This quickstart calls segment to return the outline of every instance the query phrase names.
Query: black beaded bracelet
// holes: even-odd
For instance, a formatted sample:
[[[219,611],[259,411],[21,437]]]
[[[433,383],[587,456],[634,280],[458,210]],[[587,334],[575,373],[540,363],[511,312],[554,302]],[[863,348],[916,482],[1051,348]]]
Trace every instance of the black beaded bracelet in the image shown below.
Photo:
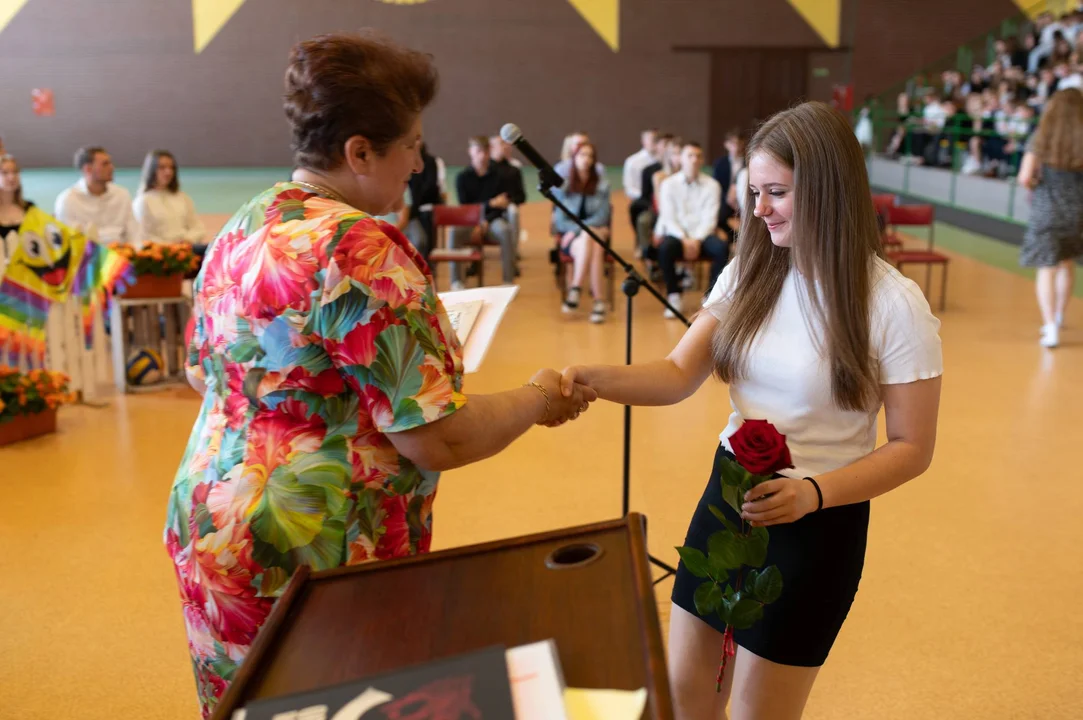
[[[817,511],[823,510],[823,497],[821,489],[816,480],[811,477],[805,477],[805,479],[812,483],[817,493],[818,497],[818,504]]]

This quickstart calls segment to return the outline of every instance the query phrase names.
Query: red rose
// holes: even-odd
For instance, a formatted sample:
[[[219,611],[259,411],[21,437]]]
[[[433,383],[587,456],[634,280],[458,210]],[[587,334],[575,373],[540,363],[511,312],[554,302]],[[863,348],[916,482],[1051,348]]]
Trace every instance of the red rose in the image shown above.
[[[746,420],[741,426],[729,439],[729,443],[739,464],[752,474],[764,476],[770,476],[782,469],[794,467],[785,437],[770,423],[765,420]]]

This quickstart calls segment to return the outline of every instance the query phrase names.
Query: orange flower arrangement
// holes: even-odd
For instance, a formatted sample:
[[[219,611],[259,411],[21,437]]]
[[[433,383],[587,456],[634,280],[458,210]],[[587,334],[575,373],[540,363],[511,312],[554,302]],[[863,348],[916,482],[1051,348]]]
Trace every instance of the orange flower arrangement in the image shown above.
[[[138,248],[120,243],[112,243],[109,247],[131,263],[137,276],[142,275],[168,276],[183,275],[198,269],[201,260],[193,252],[190,244],[185,243],[171,244],[150,242]]]
[[[17,416],[35,414],[48,409],[55,409],[64,404],[74,402],[76,395],[68,390],[69,377],[64,373],[40,369],[34,369],[24,373],[15,368],[0,365],[0,423],[8,421]]]

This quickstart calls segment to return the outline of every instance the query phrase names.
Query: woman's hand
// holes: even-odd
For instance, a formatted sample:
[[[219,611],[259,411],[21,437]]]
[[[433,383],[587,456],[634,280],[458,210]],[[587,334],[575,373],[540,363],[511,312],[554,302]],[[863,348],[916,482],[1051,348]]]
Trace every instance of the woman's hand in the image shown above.
[[[817,509],[819,499],[813,484],[807,479],[778,478],[763,482],[746,492],[740,517],[754,526],[767,526],[794,522]]]
[[[566,387],[561,375],[552,369],[544,369],[535,374],[531,381],[545,388],[549,400],[547,413],[538,424],[555,427],[576,419],[589,408],[589,404],[597,399],[597,392],[582,383],[570,383]]]

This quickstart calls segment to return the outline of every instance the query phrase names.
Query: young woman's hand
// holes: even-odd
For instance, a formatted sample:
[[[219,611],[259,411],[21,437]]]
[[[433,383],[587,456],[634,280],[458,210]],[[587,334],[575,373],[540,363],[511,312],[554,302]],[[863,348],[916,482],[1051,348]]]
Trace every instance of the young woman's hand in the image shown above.
[[[740,517],[754,526],[767,526],[794,522],[817,509],[819,502],[819,497],[813,484],[806,479],[777,478],[759,484],[746,493]]]
[[[597,399],[597,393],[589,387],[579,382],[565,384],[561,375],[554,370],[548,369],[537,372],[532,380],[545,388],[549,401],[549,413],[538,423],[550,427],[555,427],[576,419],[589,408],[590,403]]]

